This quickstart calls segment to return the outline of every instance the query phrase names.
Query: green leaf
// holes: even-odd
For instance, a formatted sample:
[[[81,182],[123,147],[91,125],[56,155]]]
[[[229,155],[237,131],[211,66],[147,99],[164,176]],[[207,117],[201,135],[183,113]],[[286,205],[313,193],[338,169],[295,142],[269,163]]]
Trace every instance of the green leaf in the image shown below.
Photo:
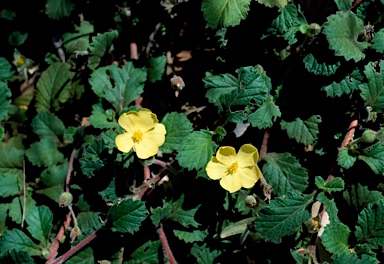
[[[111,207],[108,214],[108,218],[111,222],[113,227],[110,229],[115,232],[129,233],[133,234],[134,232],[138,231],[142,221],[144,221],[147,216],[147,211],[143,202],[136,200],[128,199],[130,200],[125,200],[120,203],[115,205]]]
[[[99,193],[103,200],[108,201],[114,201],[119,197],[116,194],[116,187],[115,180],[114,177],[106,189],[100,192]]]
[[[335,224],[339,223],[339,219],[337,215],[338,214],[338,210],[334,201],[334,199],[329,199],[324,192],[322,192],[317,195],[316,199],[323,204],[324,204],[326,212],[328,213],[329,217],[330,223]]]
[[[210,251],[208,247],[205,245],[199,246],[195,243],[192,247],[190,253],[192,255],[197,258],[197,264],[210,264],[215,263],[214,259],[221,255],[221,252],[217,250]]]
[[[104,167],[104,162],[100,159],[99,155],[105,148],[102,138],[98,138],[98,139],[93,138],[93,139],[90,144],[86,147],[84,149],[82,156],[79,160],[83,174],[87,176],[88,177],[94,176],[93,170],[99,170],[100,168]]]
[[[22,220],[23,209],[24,205],[24,201],[23,196],[18,196],[20,197],[15,197],[12,201],[9,207],[9,215],[12,219],[12,220],[18,224],[21,224]],[[30,194],[27,194],[26,198],[25,207],[25,212],[26,216],[35,206],[36,208],[36,201],[32,198]]]
[[[60,103],[65,103],[69,99],[70,95],[71,85],[71,80],[74,74],[69,71],[71,65],[64,63],[58,62],[51,65],[43,72],[36,85],[37,90],[36,95],[36,108],[38,112],[44,110],[50,111],[52,106],[55,111],[60,110]]]
[[[14,230],[7,230],[2,234],[0,242],[0,252],[4,252],[9,251],[13,249],[19,251],[24,251],[28,253],[28,255],[33,256],[38,256],[42,253],[39,247],[22,231],[17,229],[12,229]]]
[[[271,127],[276,120],[276,118],[281,116],[281,113],[279,107],[274,104],[273,97],[269,95],[264,103],[253,113],[248,116],[248,120],[251,124],[253,127],[257,127],[260,129]]]
[[[9,35],[8,40],[9,44],[13,46],[19,46],[23,44],[27,38],[28,37],[28,33],[27,32],[25,33],[24,34],[19,31],[14,31]]]
[[[165,71],[166,61],[166,56],[162,55],[163,56],[155,57],[151,57],[149,60],[150,67],[148,69],[148,81],[152,83],[153,83],[159,80],[162,80],[162,77]]]
[[[277,6],[275,7],[283,8],[287,5],[288,1],[286,0],[256,0],[261,4],[263,4],[268,7],[272,7]]]
[[[91,247],[88,247],[80,251],[74,255],[65,262],[67,264],[92,264],[96,263],[94,259],[94,255],[93,251]]]
[[[337,159],[338,165],[339,165],[343,168],[347,169],[351,168],[354,164],[357,158],[356,157],[349,154],[349,150],[348,148],[344,148],[338,153],[338,157]]]
[[[92,113],[90,117],[89,118],[90,123],[93,127],[102,129],[105,128],[109,129],[110,128],[115,128],[119,127],[118,123],[116,122],[115,117],[116,113],[112,109],[108,109],[107,111],[104,110],[101,104],[96,104],[92,105]]]
[[[285,8],[280,8],[279,11],[279,15],[276,19],[272,21],[272,26],[273,26],[278,29],[282,33],[287,32],[291,27],[295,26],[299,26],[303,24],[307,24],[307,22],[304,16],[300,10],[298,10],[296,6],[292,4],[288,4]]]
[[[60,19],[64,17],[69,17],[71,13],[74,8],[74,4],[69,0],[47,0],[46,7],[45,5],[46,13],[49,18],[56,19]]]
[[[150,209],[151,213],[150,217],[152,222],[156,227],[159,226],[160,222],[163,220],[167,219],[171,216],[172,212],[172,205],[171,207],[170,203],[166,203],[162,206],[164,207],[152,208]]]
[[[329,76],[335,73],[338,68],[341,64],[340,62],[335,63],[337,64],[328,65],[324,63],[320,64],[312,54],[311,53],[304,57],[303,61],[305,65],[305,68],[311,73],[315,73],[313,74],[317,75]]]
[[[26,151],[26,155],[28,159],[33,165],[49,167],[58,163],[62,163],[64,161],[64,157],[63,153],[59,152],[56,145],[54,141],[45,138],[40,141],[32,144],[31,144],[30,148]]]
[[[340,11],[348,11],[352,6],[353,0],[335,0],[335,2],[337,6]]]
[[[223,74],[216,76],[207,77],[203,79],[205,86],[208,90],[206,96],[211,103],[213,103],[220,108],[223,103],[228,108],[237,105],[248,105],[251,100],[255,101],[260,106],[267,98],[272,87],[270,79],[260,65],[254,67],[250,66],[237,69],[236,72],[239,76],[237,78],[230,74]]]
[[[201,9],[203,13],[204,17],[207,22],[207,26],[214,29],[218,27],[225,27],[236,26],[240,24],[240,22],[246,18],[248,13],[251,0],[226,0],[222,1],[218,0],[203,0]]]
[[[241,234],[245,232],[243,231],[246,231],[248,227],[248,225],[254,221],[256,217],[250,217],[236,222],[228,225],[220,232],[220,238],[225,238],[231,236]]]
[[[384,51],[384,29],[382,28],[376,33],[372,40],[373,46],[374,49],[378,52],[383,53]]]
[[[12,71],[12,66],[4,57],[0,57],[0,81],[5,81],[5,82],[11,78],[14,73],[13,69]],[[2,97],[2,96],[0,97],[1,99]]]
[[[13,249],[0,253],[0,263],[4,263],[21,264],[31,264],[35,263],[33,259],[30,257],[26,251],[21,251],[14,249]]]
[[[76,51],[86,51],[89,47],[89,36],[94,32],[94,28],[93,26],[89,21],[83,20],[80,24],[79,26],[75,25],[75,29],[76,33],[65,33],[62,35],[63,39],[63,45],[67,53],[72,53]]]
[[[193,130],[192,124],[184,114],[180,113],[173,112],[171,113],[167,113],[161,122],[166,128],[166,135],[164,145],[160,146],[160,150],[166,153],[170,153],[174,150],[178,150],[180,146],[185,139]]]
[[[0,174],[0,197],[6,197],[16,195],[20,191],[21,187],[21,181],[16,175],[10,174]]]
[[[160,241],[147,241],[147,242],[135,250],[130,256],[132,259],[127,262],[127,264],[158,264],[159,262],[159,248],[161,244]]]
[[[313,200],[313,195],[301,195],[299,192],[295,191],[287,193],[285,197],[278,197],[271,201],[270,205],[259,212],[259,216],[255,220],[256,230],[262,233],[266,239],[274,243],[280,243],[282,236],[291,235],[297,231],[302,223],[306,221],[310,218],[310,214],[306,208]]]
[[[7,226],[7,218],[8,216],[9,204],[2,203],[1,205],[0,203],[0,233],[1,235],[4,231],[8,229]],[[1,252],[0,254],[1,256]]]
[[[209,131],[205,130],[195,131],[188,135],[183,141],[179,147],[179,152],[176,158],[177,158],[180,166],[187,168],[190,170],[195,169],[199,169],[207,165],[207,164],[212,157],[214,153],[214,149],[216,149],[216,145],[214,141],[212,141],[212,135]]]
[[[10,106],[11,102],[10,98],[12,95],[10,90],[8,89],[7,84],[1,81],[0,82],[0,121],[7,120],[8,118],[8,107]],[[0,66],[1,68],[1,64]]]
[[[362,257],[360,260],[355,252],[351,253],[343,252],[344,253],[336,254],[333,256],[334,260],[333,264],[343,264],[347,263],[360,264],[378,264],[377,259],[375,259],[367,255],[362,255]]]
[[[334,224],[330,224],[325,226],[324,231],[321,237],[322,243],[325,247],[328,252],[336,254],[339,253],[350,253],[349,248],[348,240],[350,232],[351,232],[349,228],[345,225],[339,222],[340,223]]]
[[[299,143],[301,143],[307,146],[315,144],[317,141],[317,134],[319,133],[318,124],[322,121],[320,116],[314,115],[308,119],[304,121],[297,117],[294,122],[287,122],[283,120],[281,122],[281,127],[283,130],[287,130],[288,137],[295,140]]]
[[[175,236],[181,240],[185,241],[187,243],[192,243],[198,241],[204,241],[205,237],[208,235],[208,231],[206,230],[193,230],[192,232],[186,231],[177,230],[173,230]]]
[[[353,58],[355,62],[365,59],[365,55],[362,51],[369,46],[370,44],[366,42],[359,42],[358,37],[363,31],[363,26],[359,23],[358,19],[355,14],[350,11],[340,11],[335,14],[327,17],[327,21],[324,25],[323,33],[325,34],[328,41],[330,45],[330,49],[335,51],[335,56],[342,56],[348,61]]]
[[[333,178],[325,183],[324,179],[320,176],[316,176],[315,181],[316,186],[326,192],[338,191],[342,191],[344,188],[344,181],[342,178],[338,177]]]
[[[107,100],[112,105],[113,105],[117,113],[119,113],[139,96],[143,92],[144,84],[146,80],[146,73],[144,70],[135,68],[132,62],[127,62],[122,69],[114,65],[99,68],[92,73],[89,82],[91,84],[92,88],[96,95]]]
[[[372,107],[375,111],[379,112],[383,112],[384,104],[384,74],[380,72],[376,72],[374,68],[374,64],[371,62],[365,66],[364,72],[368,80],[368,84],[366,83],[359,85],[361,92],[361,96],[365,101],[365,105]],[[380,62],[380,68],[384,70],[384,65]]]
[[[19,169],[23,167],[24,153],[24,149],[20,149],[16,147],[12,144],[12,138],[6,142],[0,142],[0,173],[6,173],[8,172],[20,175],[20,172],[22,176],[22,171]]]
[[[36,191],[37,194],[41,194],[45,195],[51,199],[56,202],[59,200],[60,195],[63,191],[67,172],[68,164],[68,162],[64,162],[63,164],[48,167],[41,173],[40,177],[41,181],[46,187],[47,188],[41,188],[37,190]]]
[[[34,118],[31,125],[33,129],[33,132],[39,135],[40,139],[44,139],[51,140],[54,142],[59,143],[61,139],[65,132],[65,127],[63,122],[55,115],[54,114],[44,110],[39,112],[38,113]]]
[[[89,235],[101,227],[102,225],[100,222],[99,217],[99,213],[97,212],[80,212],[77,216],[77,220],[80,228],[83,234],[88,235]]]
[[[384,175],[384,146],[379,142],[377,142],[377,143],[364,150],[363,155],[359,155],[357,159],[362,160],[367,163],[374,173]]]
[[[112,31],[106,32],[102,34],[98,33],[96,36],[92,37],[92,43],[91,43],[89,48],[91,52],[92,56],[89,57],[89,61],[88,66],[91,70],[95,70],[99,64],[101,60],[101,59],[109,50],[110,46],[111,46],[113,41],[118,37],[118,33],[117,29]]]
[[[368,207],[361,211],[359,215],[355,233],[357,240],[360,244],[366,244],[369,248],[374,249],[384,246],[384,200],[382,199],[376,203],[368,205]]]
[[[307,188],[308,184],[308,177],[307,170],[301,166],[296,158],[289,153],[271,153],[266,154],[263,158],[267,163],[262,167],[263,174],[268,183],[272,185],[273,191],[276,195],[281,196],[295,190],[299,192],[303,192]]]
[[[330,85],[322,87],[321,90],[326,91],[328,97],[339,97],[344,94],[350,94],[354,91],[359,89],[360,81],[363,78],[360,74],[358,69],[355,69],[352,73],[348,75],[341,81],[339,83],[333,82]]]
[[[370,204],[375,203],[380,200],[384,199],[384,196],[378,191],[370,191],[367,186],[362,186],[360,183],[356,186],[352,185],[350,189],[343,192],[343,196],[349,205],[354,206],[356,210],[360,211],[361,209],[366,207]]]
[[[28,214],[26,214],[25,220],[28,225],[27,229],[34,238],[42,242],[44,247],[48,247],[49,237],[52,227],[53,214],[50,209],[46,206],[39,206],[31,209]]]

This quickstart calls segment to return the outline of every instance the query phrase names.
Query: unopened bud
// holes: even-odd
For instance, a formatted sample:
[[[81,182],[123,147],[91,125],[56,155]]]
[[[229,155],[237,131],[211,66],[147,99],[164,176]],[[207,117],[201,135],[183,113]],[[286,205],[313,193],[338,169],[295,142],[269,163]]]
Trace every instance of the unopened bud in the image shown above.
[[[377,134],[377,132],[369,129],[368,129],[364,131],[361,137],[361,141],[367,143],[371,143],[375,141]]]
[[[73,198],[72,194],[68,192],[65,192],[61,193],[59,200],[59,206],[62,207],[66,207],[72,204]]]
[[[248,206],[253,207],[257,206],[258,202],[256,198],[252,195],[249,195],[245,198],[245,202]]]
[[[175,77],[171,78],[171,87],[176,90],[179,91],[181,91],[185,86],[185,84],[183,80],[180,76],[173,76]]]
[[[317,35],[321,32],[321,27],[316,23],[311,23],[309,26],[309,27],[306,33],[308,37],[313,37]]]

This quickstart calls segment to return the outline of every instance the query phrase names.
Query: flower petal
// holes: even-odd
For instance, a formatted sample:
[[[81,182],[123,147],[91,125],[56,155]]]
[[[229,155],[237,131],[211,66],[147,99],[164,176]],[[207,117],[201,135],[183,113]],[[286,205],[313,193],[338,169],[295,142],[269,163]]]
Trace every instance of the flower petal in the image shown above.
[[[217,157],[212,157],[212,160],[209,162],[208,163],[206,167],[206,171],[209,177],[214,180],[220,179],[226,175],[227,167],[223,164],[219,162],[216,158]]]
[[[227,190],[232,193],[238,191],[242,186],[240,178],[239,178],[237,173],[233,174],[231,174],[224,177],[220,180],[220,185],[226,190]]]
[[[156,115],[152,113],[149,109],[143,108],[138,112],[139,118],[139,129],[143,131],[144,132],[146,132],[151,129],[157,124],[158,124],[158,120]]]
[[[252,167],[243,168],[239,168],[237,172],[235,174],[241,179],[241,183],[244,188],[252,188],[258,180],[260,177],[260,172],[256,166],[252,166]]]
[[[119,117],[118,122],[121,127],[126,131],[132,133],[138,128],[139,120],[139,116],[137,112],[135,111],[130,111],[128,112],[123,114]]]
[[[244,144],[240,149],[238,152],[237,157],[240,167],[244,168],[245,167],[252,166],[256,164],[258,160],[258,156],[259,157],[257,149],[253,145],[249,144]]]
[[[129,152],[132,148],[134,145],[132,138],[132,134],[130,133],[123,133],[125,134],[120,134],[116,136],[115,141],[117,147],[120,151],[125,152]]]
[[[137,156],[141,159],[146,159],[157,154],[158,150],[158,146],[150,139],[144,136],[142,140],[138,143],[135,143],[134,146]]]
[[[236,152],[234,148],[229,146],[224,146],[226,147],[220,147],[216,155],[217,160],[228,167],[237,161],[236,156]]]
[[[164,125],[162,124],[157,124],[153,129],[145,133],[144,134],[144,138],[148,138],[149,139],[157,146],[161,146],[165,142],[165,138],[166,130]]]

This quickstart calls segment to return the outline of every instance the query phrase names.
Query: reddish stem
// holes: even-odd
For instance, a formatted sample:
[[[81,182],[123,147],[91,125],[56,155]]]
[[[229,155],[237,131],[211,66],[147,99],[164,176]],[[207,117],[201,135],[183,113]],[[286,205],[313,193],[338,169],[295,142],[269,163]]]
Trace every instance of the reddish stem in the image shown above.
[[[48,260],[45,262],[48,263],[46,264],[51,263],[55,256],[59,247],[60,242],[71,221],[71,213],[70,211],[67,215],[67,217],[64,223],[61,227],[59,231],[52,247],[51,248],[50,254]]]
[[[167,167],[168,164],[167,163],[157,159],[154,159],[153,161],[154,163],[163,167]]]
[[[151,179],[149,166],[144,166],[144,182],[146,182],[150,180]]]
[[[268,127],[265,131],[262,144],[260,151],[260,155],[259,159],[260,161],[267,152],[267,146],[270,134],[269,132],[269,128]]]
[[[169,260],[169,263],[174,264],[176,264],[177,263],[174,257],[167,240],[166,236],[164,232],[162,223],[160,223],[159,227],[157,230],[158,233],[163,246],[165,252],[168,260]]]

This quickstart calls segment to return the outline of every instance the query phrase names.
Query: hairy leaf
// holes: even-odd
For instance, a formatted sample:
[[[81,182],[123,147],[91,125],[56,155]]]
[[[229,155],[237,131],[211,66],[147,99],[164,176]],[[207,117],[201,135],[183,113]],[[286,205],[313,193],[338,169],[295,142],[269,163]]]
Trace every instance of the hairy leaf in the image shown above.
[[[384,51],[384,29],[382,28],[377,32],[372,40],[373,46],[374,49],[378,52],[383,53]]]
[[[118,37],[118,31],[116,30],[115,30],[103,33],[98,33],[96,36],[92,37],[92,43],[91,43],[89,48],[91,52],[92,56],[90,56],[88,66],[91,70],[95,70],[99,64],[102,58],[109,50],[110,46],[111,46],[113,41]]]
[[[256,230],[262,233],[266,239],[274,243],[280,243],[282,237],[288,235],[295,233],[299,228],[301,224],[310,218],[310,214],[306,208],[313,200],[313,195],[302,195],[296,191],[287,193],[285,197],[278,197],[271,201],[268,207],[260,211],[259,216],[255,220]]]
[[[334,199],[329,199],[324,192],[322,192],[317,195],[316,199],[323,204],[324,204],[326,212],[328,213],[331,224],[335,224],[339,223],[339,220],[337,214],[338,214],[338,210],[335,203]]]
[[[288,1],[286,0],[256,0],[261,4],[263,4],[268,7],[272,7],[277,6],[275,7],[283,8],[287,5]]]
[[[29,256],[27,251],[22,251],[14,249],[9,249],[11,250],[5,251],[0,253],[0,263],[4,263],[21,264],[31,264],[35,263],[31,256]]]
[[[89,21],[83,20],[78,27],[76,24],[75,27],[76,33],[65,33],[62,35],[63,39],[63,45],[67,53],[72,53],[76,51],[86,51],[89,47],[89,36],[94,32],[94,28],[93,26]]]
[[[337,254],[338,253],[350,253],[349,248],[348,240],[350,232],[351,232],[349,228],[345,225],[340,222],[336,224],[332,224],[325,226],[324,231],[321,237],[322,243],[325,247],[328,252]]]
[[[84,148],[83,154],[79,161],[81,165],[81,169],[84,174],[88,177],[94,176],[94,175],[93,171],[101,168],[105,166],[104,165],[103,161],[100,159],[99,155],[105,148],[102,138],[98,138],[98,139],[93,138],[88,146]]]
[[[305,68],[310,72],[315,74],[316,75],[320,75],[329,76],[335,73],[337,69],[341,64],[340,62],[336,62],[338,63],[332,65],[328,65],[324,63],[320,64],[312,54],[311,53],[304,57],[303,61],[305,65]]]
[[[320,176],[316,176],[315,181],[315,183],[318,188],[323,190],[327,192],[338,191],[342,191],[344,188],[344,181],[342,178],[338,177],[333,178],[325,183],[324,179]]]
[[[167,219],[171,216],[172,212],[172,206],[169,204],[171,203],[165,203],[163,206],[163,207],[152,208],[150,209],[151,213],[150,217],[152,222],[156,227],[159,225],[161,221]]]
[[[11,91],[8,88],[6,83],[1,81],[0,82],[0,121],[7,120],[8,118],[8,107],[10,106],[11,102],[10,98],[12,94],[11,95]],[[1,68],[1,64],[0,66]]]
[[[159,262],[159,248],[161,244],[160,241],[147,241],[147,242],[135,250],[130,256],[132,259],[127,262],[127,264],[158,264]]]
[[[80,228],[83,234],[88,235],[95,231],[102,226],[99,219],[99,213],[97,212],[80,212],[77,216],[77,220]]]
[[[100,192],[99,193],[103,200],[108,201],[114,201],[119,197],[116,194],[116,186],[115,179],[114,177],[106,189]]]
[[[24,154],[24,147],[21,143],[17,142],[22,140],[22,137],[14,137],[12,138],[6,142],[0,142],[0,173],[4,174],[5,173],[9,172],[15,175],[22,175],[22,171],[20,170],[23,166]],[[21,144],[21,147],[15,146]]]
[[[364,83],[359,86],[361,92],[361,96],[365,101],[365,105],[372,107],[375,111],[379,112],[383,112],[384,104],[384,74],[380,72],[376,72],[374,68],[374,64],[371,62],[365,66],[364,72],[368,80],[368,83]],[[384,70],[384,65],[380,62],[380,68]]]
[[[64,189],[64,185],[66,177],[68,165],[68,162],[64,162],[63,164],[48,167],[41,173],[40,177],[41,181],[46,187],[47,188],[41,188],[37,190],[36,189],[36,193],[45,195],[54,201],[58,201],[61,193],[62,193]]]
[[[198,241],[204,241],[205,237],[208,235],[208,231],[206,230],[193,230],[192,232],[186,231],[177,230],[173,230],[175,236],[181,240],[185,241],[187,243],[192,243]]]
[[[297,142],[306,145],[313,145],[317,140],[317,135],[319,132],[318,128],[318,124],[322,121],[320,116],[314,115],[308,119],[304,121],[297,117],[294,122],[287,122],[283,120],[281,122],[281,127],[283,130],[287,130],[288,137],[292,139],[294,138]]]
[[[349,154],[349,152],[348,148],[344,148],[338,153],[338,157],[337,159],[338,165],[339,165],[344,168],[347,169],[351,168],[354,164],[357,158],[356,157]]]
[[[362,160],[367,163],[374,173],[384,175],[384,146],[379,142],[378,142],[367,149],[364,150],[363,154],[358,156],[358,159]]]
[[[39,112],[38,113],[34,118],[31,125],[33,129],[33,132],[39,135],[40,139],[44,139],[51,140],[54,142],[58,143],[62,140],[59,139],[64,135],[65,131],[65,127],[62,121],[55,115],[49,112],[44,110]]]
[[[39,166],[43,166],[48,167],[64,161],[64,157],[63,153],[59,152],[55,143],[55,142],[50,139],[43,138],[41,141],[33,143],[30,148],[26,151],[26,155],[29,161],[34,165]]]
[[[337,6],[340,11],[347,11],[351,8],[353,1],[354,0],[335,0],[335,2]]]
[[[22,183],[21,179],[18,178],[17,175],[12,174],[8,173],[10,174],[0,174],[0,197],[6,197],[16,195],[20,191]]]
[[[163,56],[155,57],[151,57],[149,60],[150,66],[148,69],[148,81],[152,83],[157,82],[155,81],[161,80],[165,70],[166,62],[166,56],[162,55]]]
[[[69,0],[47,0],[45,8],[46,9],[46,13],[50,18],[58,20],[64,17],[69,17],[71,13],[74,8],[74,4]]]
[[[308,184],[308,177],[307,170],[300,165],[296,158],[289,153],[271,153],[266,154],[263,158],[267,163],[262,167],[263,174],[268,183],[272,185],[273,191],[276,195],[281,196],[295,190],[299,192],[303,192],[307,188]]]
[[[384,197],[379,191],[370,191],[367,186],[362,186],[359,182],[358,186],[352,185],[350,189],[343,192],[343,196],[349,205],[354,206],[356,210],[360,211],[361,209],[366,207],[370,204],[375,203],[378,201],[382,200]]]
[[[276,19],[272,21],[272,26],[273,26],[278,29],[281,33],[287,32],[290,28],[294,26],[298,26],[302,24],[307,24],[307,22],[304,16],[301,12],[302,11],[298,10],[296,6],[292,4],[288,4],[285,8],[280,8],[279,11],[279,15]]]
[[[95,263],[93,250],[92,249],[91,247],[88,247],[84,249],[75,254],[64,263],[68,264],[93,264]]]
[[[358,69],[355,69],[352,73],[346,76],[343,80],[338,83],[333,81],[330,85],[322,87],[321,90],[327,91],[326,92],[328,97],[339,97],[344,94],[350,94],[354,91],[359,89],[360,82],[362,78],[360,74]]]
[[[93,127],[102,129],[105,128],[115,128],[120,127],[115,119],[116,112],[111,109],[106,110],[104,110],[101,104],[95,104],[93,105],[92,106],[92,113],[90,117],[89,118],[90,123]]]
[[[210,251],[208,247],[204,245],[200,246],[202,247],[199,246],[195,243],[192,247],[190,253],[192,255],[197,259],[197,263],[200,264],[210,264],[215,263],[214,259],[221,255],[221,252],[217,250]]]
[[[44,247],[48,247],[49,237],[52,227],[53,214],[50,209],[46,206],[33,207],[26,216],[25,220],[28,225],[27,229],[34,238],[42,242]]]
[[[12,220],[18,224],[21,224],[22,221],[23,209],[25,205],[25,214],[28,214],[35,206],[36,208],[36,201],[32,198],[30,194],[27,194],[25,203],[23,197],[24,196],[15,197],[12,201],[9,206],[9,215],[12,219]]]
[[[340,11],[335,14],[328,16],[327,21],[324,25],[323,33],[325,34],[330,46],[330,49],[335,51],[335,56],[343,56],[347,61],[352,59],[356,62],[361,60],[365,58],[365,55],[362,51],[370,45],[369,43],[365,42],[359,42],[358,37],[363,31],[363,26],[359,23],[358,19],[355,14],[350,11]]]
[[[164,145],[160,146],[160,150],[166,153],[170,153],[174,150],[178,150],[180,146],[185,139],[193,130],[192,124],[184,114],[180,113],[173,112],[165,115],[161,122],[166,128],[167,133],[166,135]]]
[[[257,127],[260,129],[271,127],[276,120],[276,118],[281,116],[281,113],[279,107],[274,104],[273,98],[270,94],[264,103],[253,113],[248,116],[248,120],[251,124],[253,127]]]
[[[0,242],[0,252],[4,252],[9,251],[13,249],[20,251],[24,251],[26,252],[31,256],[38,256],[42,253],[39,247],[22,231],[18,229],[14,229],[12,230],[7,230],[2,234]]]
[[[236,26],[240,24],[240,22],[246,18],[248,13],[251,0],[203,0],[201,9],[203,13],[204,17],[207,22],[207,26],[214,29],[218,27],[223,27]]]
[[[0,83],[1,81],[5,82],[11,78],[14,72],[12,69],[12,65],[5,59],[6,58],[0,57]]]
[[[132,234],[139,230],[141,224],[147,216],[147,211],[143,202],[142,201],[129,199],[130,200],[125,200],[111,207],[108,214],[108,218],[111,222],[113,227],[112,226],[111,230],[116,232],[128,233],[127,232]]]
[[[341,252],[343,253],[337,254],[336,254],[333,256],[334,260],[333,264],[343,264],[347,263],[360,264],[378,264],[377,259],[371,257],[367,255],[363,254],[360,260],[355,252],[351,253]]]
[[[8,229],[6,221],[7,221],[9,206],[9,204],[3,203],[1,204],[0,205],[0,234],[1,234],[6,230]],[[1,256],[1,252],[0,254]]]

